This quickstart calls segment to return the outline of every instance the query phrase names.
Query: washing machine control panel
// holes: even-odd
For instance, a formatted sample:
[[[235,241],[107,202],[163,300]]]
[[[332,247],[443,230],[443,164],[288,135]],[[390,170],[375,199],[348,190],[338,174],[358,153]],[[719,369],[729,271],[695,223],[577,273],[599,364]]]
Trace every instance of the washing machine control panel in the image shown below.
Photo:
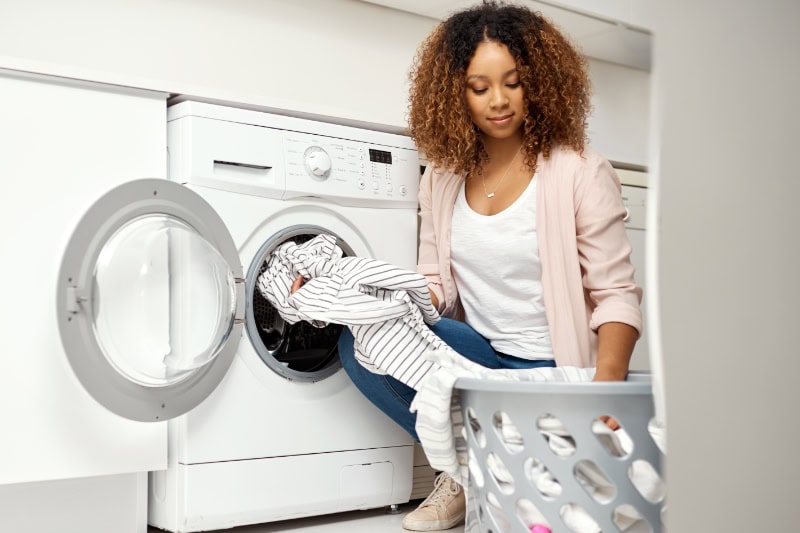
[[[343,203],[355,205],[392,205],[398,207],[416,206],[420,171],[418,154],[415,150],[301,133],[285,133],[284,145],[286,168],[286,199],[295,196],[317,196],[339,200]]]
[[[178,104],[171,107],[168,115],[169,178],[177,182],[275,199],[289,199],[303,197],[315,197],[348,206],[384,208],[416,208],[420,166],[417,149],[407,136],[280,115],[193,102],[185,102],[189,107]]]

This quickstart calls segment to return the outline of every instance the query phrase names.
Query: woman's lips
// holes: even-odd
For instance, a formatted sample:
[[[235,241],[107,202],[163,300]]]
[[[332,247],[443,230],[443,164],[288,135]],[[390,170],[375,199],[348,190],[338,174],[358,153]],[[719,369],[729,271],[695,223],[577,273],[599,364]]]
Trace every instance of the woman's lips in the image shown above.
[[[511,121],[513,115],[504,115],[502,116],[494,117],[490,117],[488,120],[492,123],[496,125],[503,125]]]

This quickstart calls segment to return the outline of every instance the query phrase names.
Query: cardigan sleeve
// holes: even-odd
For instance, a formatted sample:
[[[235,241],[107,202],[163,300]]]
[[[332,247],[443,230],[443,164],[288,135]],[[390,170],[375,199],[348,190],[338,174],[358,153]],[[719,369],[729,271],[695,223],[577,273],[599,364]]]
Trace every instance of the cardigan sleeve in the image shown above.
[[[640,305],[643,290],[634,282],[634,268],[630,260],[631,248],[624,223],[625,210],[621,195],[621,186],[619,180],[608,161],[596,154],[587,159],[577,173],[575,185],[575,214],[578,250],[584,288],[592,308],[589,326],[593,331],[606,322],[620,322],[633,326],[641,335],[642,327],[642,316]]]
[[[430,292],[436,296],[438,303],[438,311],[442,313],[446,305],[440,270],[436,231],[434,225],[432,206],[432,191],[433,165],[428,165],[421,179],[418,198],[419,204],[419,243],[417,272],[426,278]]]

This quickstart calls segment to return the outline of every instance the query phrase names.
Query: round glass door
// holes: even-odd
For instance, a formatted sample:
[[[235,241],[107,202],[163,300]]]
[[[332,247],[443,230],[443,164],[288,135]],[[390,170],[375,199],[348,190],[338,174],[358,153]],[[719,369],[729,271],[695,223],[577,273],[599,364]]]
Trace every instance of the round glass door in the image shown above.
[[[221,218],[198,194],[181,185],[164,180],[137,180],[113,189],[91,206],[75,229],[63,257],[58,288],[59,328],[67,357],[80,382],[93,397],[111,411],[134,420],[153,421],[164,420],[183,414],[204,400],[224,377],[240,340],[244,319],[244,282],[238,252]]]
[[[212,244],[184,221],[162,214],[151,214],[136,218],[122,225],[102,248],[94,270],[93,317],[96,337],[108,361],[121,375],[142,386],[161,387],[177,383],[215,358],[228,338],[233,327],[235,310],[235,286],[233,272],[219,252]]]

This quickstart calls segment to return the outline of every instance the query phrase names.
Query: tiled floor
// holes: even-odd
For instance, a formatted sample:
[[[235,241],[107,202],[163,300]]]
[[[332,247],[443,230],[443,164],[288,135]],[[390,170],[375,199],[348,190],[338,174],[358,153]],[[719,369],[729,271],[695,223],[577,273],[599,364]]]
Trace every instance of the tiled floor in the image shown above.
[[[306,533],[401,533],[405,532],[401,525],[403,515],[415,508],[418,502],[400,506],[400,513],[392,515],[387,513],[385,509],[378,509],[363,511],[358,511],[301,519],[290,520],[278,522],[220,530],[216,533],[274,533],[283,532]],[[459,526],[448,531],[452,533],[463,533],[463,526]],[[161,530],[152,527],[148,529],[148,533],[163,533]]]

